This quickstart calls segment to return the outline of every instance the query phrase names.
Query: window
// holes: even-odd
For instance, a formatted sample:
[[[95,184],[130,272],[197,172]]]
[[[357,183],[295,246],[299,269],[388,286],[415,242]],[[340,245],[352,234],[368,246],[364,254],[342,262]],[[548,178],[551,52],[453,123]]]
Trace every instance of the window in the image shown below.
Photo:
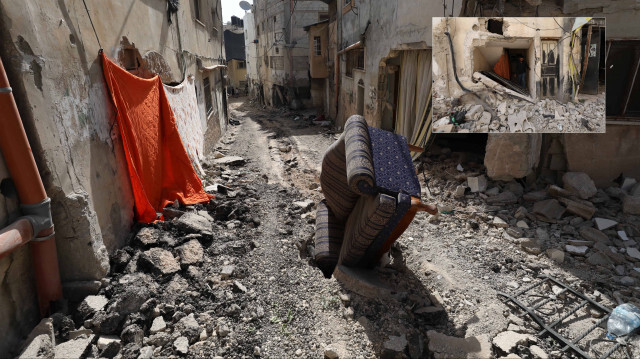
[[[239,61],[237,64],[237,69],[242,69],[246,68],[246,64],[245,61]]]
[[[353,69],[365,70],[364,49],[360,48],[361,49],[356,49],[349,51],[346,55],[346,75],[352,78],[353,74]]]
[[[279,48],[277,47],[275,47],[275,53],[278,54],[279,54]]]
[[[320,56],[322,55],[321,38],[322,37],[316,36],[314,38],[314,48],[315,56]]]
[[[273,19],[274,24],[275,24],[277,20],[277,16],[274,16]]]
[[[194,0],[194,18],[200,21],[203,19],[201,19],[200,6],[200,0]]]
[[[208,115],[213,111],[212,100],[212,96],[210,82],[209,77],[204,77],[203,80],[203,89],[205,101],[205,106],[207,115]]]

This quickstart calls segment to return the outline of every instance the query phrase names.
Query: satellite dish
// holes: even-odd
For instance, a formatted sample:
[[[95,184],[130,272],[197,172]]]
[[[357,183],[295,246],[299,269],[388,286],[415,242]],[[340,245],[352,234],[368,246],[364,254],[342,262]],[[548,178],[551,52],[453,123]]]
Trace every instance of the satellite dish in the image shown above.
[[[252,9],[252,7],[250,3],[246,1],[240,1],[239,5],[243,10],[247,11]]]

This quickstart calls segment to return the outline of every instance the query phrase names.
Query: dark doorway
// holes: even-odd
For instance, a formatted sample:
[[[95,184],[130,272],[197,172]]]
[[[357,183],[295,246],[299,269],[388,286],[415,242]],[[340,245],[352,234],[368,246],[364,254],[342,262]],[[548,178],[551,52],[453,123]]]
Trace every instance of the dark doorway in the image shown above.
[[[558,89],[559,67],[558,41],[554,39],[552,40],[542,40],[541,44],[542,46],[541,84],[541,94],[542,98],[555,97]]]

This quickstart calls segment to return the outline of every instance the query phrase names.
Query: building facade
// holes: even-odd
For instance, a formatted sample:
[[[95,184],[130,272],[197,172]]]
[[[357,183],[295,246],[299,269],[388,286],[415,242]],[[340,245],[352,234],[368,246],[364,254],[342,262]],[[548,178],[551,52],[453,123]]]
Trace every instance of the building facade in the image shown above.
[[[245,46],[245,37],[243,27],[236,25],[225,26],[224,35],[225,51],[227,66],[227,74],[228,78],[227,89],[232,93],[244,93],[247,86],[247,70]],[[234,22],[239,23],[241,20],[233,16],[232,19],[238,19]]]
[[[275,0],[255,0],[253,7],[253,17],[255,21],[255,39],[248,38],[247,41],[257,41],[256,58],[259,85],[262,89],[261,97],[268,106],[279,106],[286,105],[295,108],[311,104],[309,72],[309,62],[308,51],[309,45],[307,33],[303,30],[305,26],[325,19],[328,15],[327,5],[324,1],[306,0],[289,1]]]
[[[87,1],[87,10],[82,1],[1,1],[0,5],[0,54],[48,195],[52,200],[52,213],[55,226],[58,258],[65,296],[74,288],[90,286],[109,271],[109,255],[125,243],[133,222],[133,199],[127,166],[113,108],[104,79],[99,53],[100,48],[111,59],[138,76],[148,78],[158,74],[165,84],[176,85],[188,78],[193,79],[207,152],[224,133],[226,126],[226,100],[223,89],[224,65],[220,1],[198,0],[182,1],[176,10],[163,1]],[[39,313],[33,280],[31,255],[27,244],[0,261],[0,357],[15,354],[16,344],[39,322]],[[0,195],[0,229],[20,216],[18,200],[12,192],[3,190]],[[12,180],[0,156],[0,180],[5,188]]]

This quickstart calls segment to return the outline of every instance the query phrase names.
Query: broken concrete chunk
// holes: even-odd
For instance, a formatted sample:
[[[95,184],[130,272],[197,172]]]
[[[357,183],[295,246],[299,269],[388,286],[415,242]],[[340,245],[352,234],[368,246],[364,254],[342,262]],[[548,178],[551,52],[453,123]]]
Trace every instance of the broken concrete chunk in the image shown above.
[[[187,233],[198,233],[210,235],[212,234],[211,223],[204,217],[194,212],[188,212],[182,216],[175,222],[177,227]]]
[[[461,338],[449,336],[432,330],[427,331],[428,345],[429,352],[433,353],[435,358],[459,358],[476,359],[491,358],[492,356],[491,345],[488,334],[483,334],[475,337]]]
[[[640,252],[637,248],[631,247],[629,248],[627,248],[627,255],[635,260],[640,260]]]
[[[383,343],[383,351],[391,352],[395,354],[396,353],[403,353],[408,343],[405,334],[398,336],[389,336],[389,339]]]
[[[583,256],[586,255],[586,254],[589,249],[587,246],[585,246],[565,245],[567,246],[565,248],[568,253],[575,255]]]
[[[193,312],[187,316],[184,317],[177,322],[174,328],[174,330],[187,337],[189,343],[194,343],[199,338],[200,332],[200,327],[197,321],[196,321]]]
[[[569,191],[577,195],[583,199],[587,199],[593,196],[597,193],[597,189],[593,181],[586,173],[580,172],[568,172],[563,175],[564,188]]]
[[[487,180],[485,176],[481,175],[482,176],[474,177],[468,177],[467,179],[467,183],[472,193],[483,192],[487,189]]]
[[[525,201],[536,202],[544,200],[548,198],[548,194],[547,191],[543,190],[539,190],[539,191],[530,192],[523,195],[523,198]]]
[[[31,332],[24,342],[19,359],[44,358],[53,358],[55,354],[55,338],[52,318],[44,318]]]
[[[465,192],[467,187],[460,185],[458,186],[457,186],[455,191],[454,193],[454,197],[456,198],[460,198],[464,197]]]
[[[494,226],[498,228],[506,228],[509,226],[508,223],[507,223],[499,217],[495,216],[492,223],[493,225]]]
[[[498,106],[498,108],[497,109],[500,114],[504,114],[506,111],[506,102],[501,102]]]
[[[470,119],[468,118],[473,118],[476,113],[482,113],[483,109],[483,106],[481,105],[475,105],[471,107],[471,108],[466,114],[465,118]]]
[[[513,204],[517,203],[518,199],[515,194],[509,191],[505,191],[495,196],[487,198],[486,201],[488,204],[495,205],[506,205]]]
[[[242,165],[246,162],[244,158],[237,156],[224,156],[226,157],[217,158],[212,161],[214,164],[223,165]]]
[[[173,345],[177,352],[183,355],[187,354],[189,350],[189,342],[187,338],[183,336],[179,336],[174,342]]]
[[[585,219],[590,219],[595,214],[596,210],[595,206],[590,203],[588,204],[572,200],[565,198],[558,198],[559,201],[564,204],[567,208],[567,212],[577,215]]]
[[[562,263],[564,262],[565,252],[559,249],[551,248],[546,251],[547,256],[551,259],[557,263]]]
[[[141,261],[149,266],[152,270],[160,273],[165,275],[174,273],[180,270],[180,266],[174,257],[169,251],[159,248],[152,248],[144,252],[140,257]]]
[[[165,330],[167,326],[162,316],[157,316],[153,321],[150,329],[150,333],[153,334],[160,332]]]
[[[541,245],[539,241],[535,239],[524,239],[524,240],[520,242],[520,244],[523,250],[529,254],[538,255],[542,253],[542,249]]]
[[[77,310],[79,317],[83,320],[104,308],[108,302],[108,299],[104,296],[100,295],[96,296],[87,296],[78,306]]]
[[[617,233],[620,239],[624,241],[628,241],[629,239],[625,231],[623,230],[619,231]]]
[[[612,227],[616,225],[617,223],[618,222],[609,219],[601,218],[598,217],[594,219],[597,229],[601,231]]]
[[[611,245],[612,243],[607,235],[595,228],[589,227],[582,227],[579,231],[579,233],[585,240],[593,242],[599,242],[603,243],[607,245]]]
[[[622,190],[628,193],[637,185],[637,180],[633,178],[627,177],[625,177],[620,187]]]
[[[72,340],[56,345],[55,350],[55,358],[74,359],[78,359],[83,358],[85,354],[90,348],[94,338],[94,335],[91,335],[87,337],[82,337]]]
[[[180,263],[186,265],[198,263],[202,261],[204,253],[202,246],[199,241],[194,239],[176,248],[176,252],[180,258]]]
[[[506,331],[498,334],[493,340],[493,344],[498,350],[504,354],[510,353],[514,351],[518,345],[526,345],[530,342],[535,342],[535,338],[531,335],[518,333],[511,331]]]
[[[555,199],[550,199],[548,200],[540,201],[535,203],[533,209],[533,213],[537,214],[541,216],[543,220],[556,220],[561,218],[565,211],[565,208]]]
[[[623,197],[623,211],[625,214],[640,215],[640,196],[627,196]]]

